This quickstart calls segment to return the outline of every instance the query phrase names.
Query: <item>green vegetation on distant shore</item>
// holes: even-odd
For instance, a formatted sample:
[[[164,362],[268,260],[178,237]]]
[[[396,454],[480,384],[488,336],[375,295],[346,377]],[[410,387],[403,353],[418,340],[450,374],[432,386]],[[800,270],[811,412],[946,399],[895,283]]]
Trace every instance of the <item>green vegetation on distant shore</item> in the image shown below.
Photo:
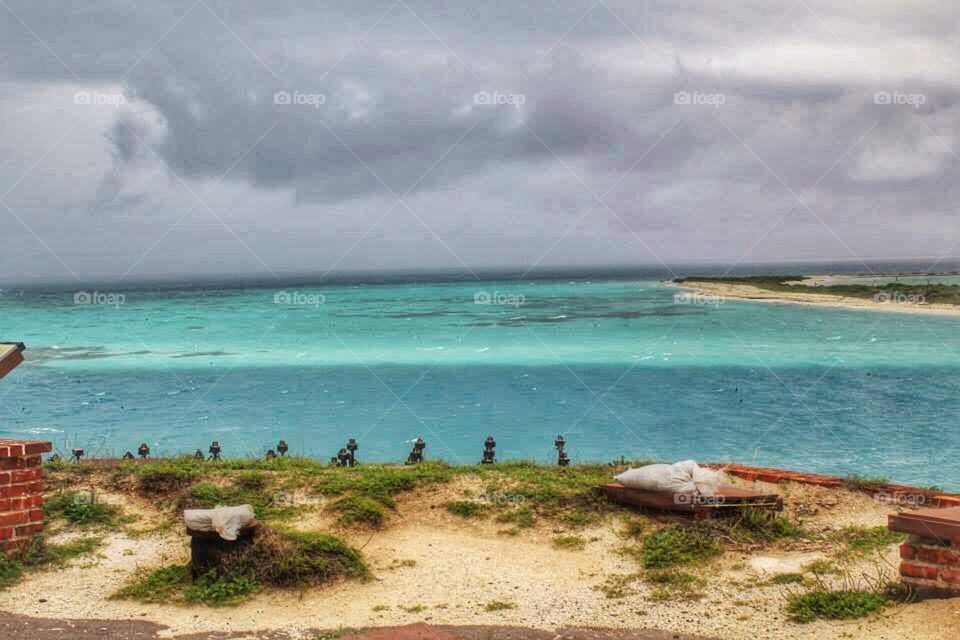
[[[806,277],[799,275],[787,275],[781,276],[761,275],[757,276],[693,277],[678,278],[673,281],[679,284],[693,282],[747,285],[770,291],[806,294],[823,294],[844,297],[874,300],[879,302],[903,300],[921,301],[932,304],[960,305],[960,285],[938,284],[910,284],[895,282],[888,282],[876,285],[858,284],[834,284],[818,286],[797,284]]]

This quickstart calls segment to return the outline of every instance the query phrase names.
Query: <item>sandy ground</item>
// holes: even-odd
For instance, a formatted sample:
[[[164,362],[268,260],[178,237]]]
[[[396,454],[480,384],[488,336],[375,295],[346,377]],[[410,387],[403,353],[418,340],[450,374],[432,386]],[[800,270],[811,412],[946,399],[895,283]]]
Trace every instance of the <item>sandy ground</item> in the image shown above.
[[[424,620],[433,625],[506,625],[549,630],[564,627],[605,627],[623,629],[657,629],[733,640],[780,639],[876,639],[947,640],[960,625],[960,598],[899,605],[866,620],[798,625],[788,621],[782,610],[787,587],[764,584],[771,575],[792,571],[831,552],[820,543],[800,541],[778,550],[743,549],[696,570],[708,581],[703,600],[680,602],[655,602],[643,580],[629,584],[626,597],[610,599],[597,589],[609,576],[636,574],[637,562],[617,552],[624,544],[617,519],[577,533],[590,541],[583,551],[556,550],[550,542],[557,533],[571,533],[542,524],[517,536],[504,535],[493,520],[463,521],[445,512],[440,505],[466,488],[460,485],[414,492],[403,497],[388,527],[378,532],[341,533],[363,551],[376,577],[368,582],[351,581],[301,592],[266,591],[245,604],[224,609],[142,604],[107,599],[110,594],[128,579],[139,566],[153,567],[188,558],[188,539],[178,531],[163,530],[132,537],[125,533],[112,534],[99,557],[79,560],[59,570],[31,574],[17,586],[0,593],[0,611],[42,618],[135,620],[163,624],[162,638],[193,633],[275,631],[299,638],[312,630],[394,625]],[[813,530],[828,530],[851,524],[884,525],[889,508],[860,493],[796,485],[779,485],[789,510]],[[896,567],[897,552],[895,544],[879,559],[858,564],[854,572],[876,573],[878,566]],[[147,532],[155,515],[147,503],[137,504],[127,496],[114,496],[132,510],[149,516],[142,523]],[[331,528],[325,517],[312,511],[298,523],[304,529]],[[516,608],[490,612],[483,605],[495,600],[513,603]]]
[[[667,283],[676,287],[726,299],[745,300],[755,300],[791,304],[807,304],[840,308],[899,313],[919,313],[939,315],[960,315],[960,307],[948,304],[918,304],[903,302],[891,302],[879,303],[870,299],[856,298],[811,292],[788,292],[772,291],[744,284],[707,282],[690,280],[681,284]],[[816,280],[814,276],[811,281]]]

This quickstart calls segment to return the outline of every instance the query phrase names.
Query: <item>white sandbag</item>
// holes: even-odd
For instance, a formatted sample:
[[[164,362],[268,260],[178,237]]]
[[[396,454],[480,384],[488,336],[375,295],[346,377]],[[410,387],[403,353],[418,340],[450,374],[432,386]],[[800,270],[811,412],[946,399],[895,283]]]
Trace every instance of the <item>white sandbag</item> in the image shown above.
[[[671,464],[654,464],[635,469],[629,469],[614,478],[626,487],[654,491],[668,491],[674,493],[695,493],[708,496],[714,495],[723,478],[722,474],[699,466],[694,460],[686,460]]]
[[[239,531],[255,521],[255,514],[250,504],[231,507],[219,507],[212,509],[184,510],[184,520],[187,527],[190,531],[206,532],[216,531],[223,540],[233,541],[237,539]]]

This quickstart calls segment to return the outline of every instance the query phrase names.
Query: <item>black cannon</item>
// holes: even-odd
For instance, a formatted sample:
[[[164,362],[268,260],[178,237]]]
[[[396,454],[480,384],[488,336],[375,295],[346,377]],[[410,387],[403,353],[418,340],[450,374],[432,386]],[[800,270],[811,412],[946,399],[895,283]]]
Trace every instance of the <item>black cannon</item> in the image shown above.
[[[495,451],[496,443],[492,435],[485,440],[484,447],[483,457],[480,464],[491,464],[495,463]]]
[[[418,437],[414,444],[406,462],[406,464],[418,464],[422,462],[424,457],[423,454],[426,444],[422,437]]]

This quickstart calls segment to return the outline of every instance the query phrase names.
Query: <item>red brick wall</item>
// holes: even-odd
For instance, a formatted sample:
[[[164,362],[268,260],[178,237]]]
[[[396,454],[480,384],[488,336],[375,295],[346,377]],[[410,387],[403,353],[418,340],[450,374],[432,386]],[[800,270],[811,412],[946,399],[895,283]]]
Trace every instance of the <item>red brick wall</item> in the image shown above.
[[[34,537],[43,532],[43,476],[41,454],[52,450],[52,444],[48,442],[0,439],[0,550],[7,551],[23,547]]]
[[[914,536],[908,541],[900,546],[901,563],[900,570],[902,581],[921,589],[930,589],[954,593],[960,596],[960,550],[949,543]]]

